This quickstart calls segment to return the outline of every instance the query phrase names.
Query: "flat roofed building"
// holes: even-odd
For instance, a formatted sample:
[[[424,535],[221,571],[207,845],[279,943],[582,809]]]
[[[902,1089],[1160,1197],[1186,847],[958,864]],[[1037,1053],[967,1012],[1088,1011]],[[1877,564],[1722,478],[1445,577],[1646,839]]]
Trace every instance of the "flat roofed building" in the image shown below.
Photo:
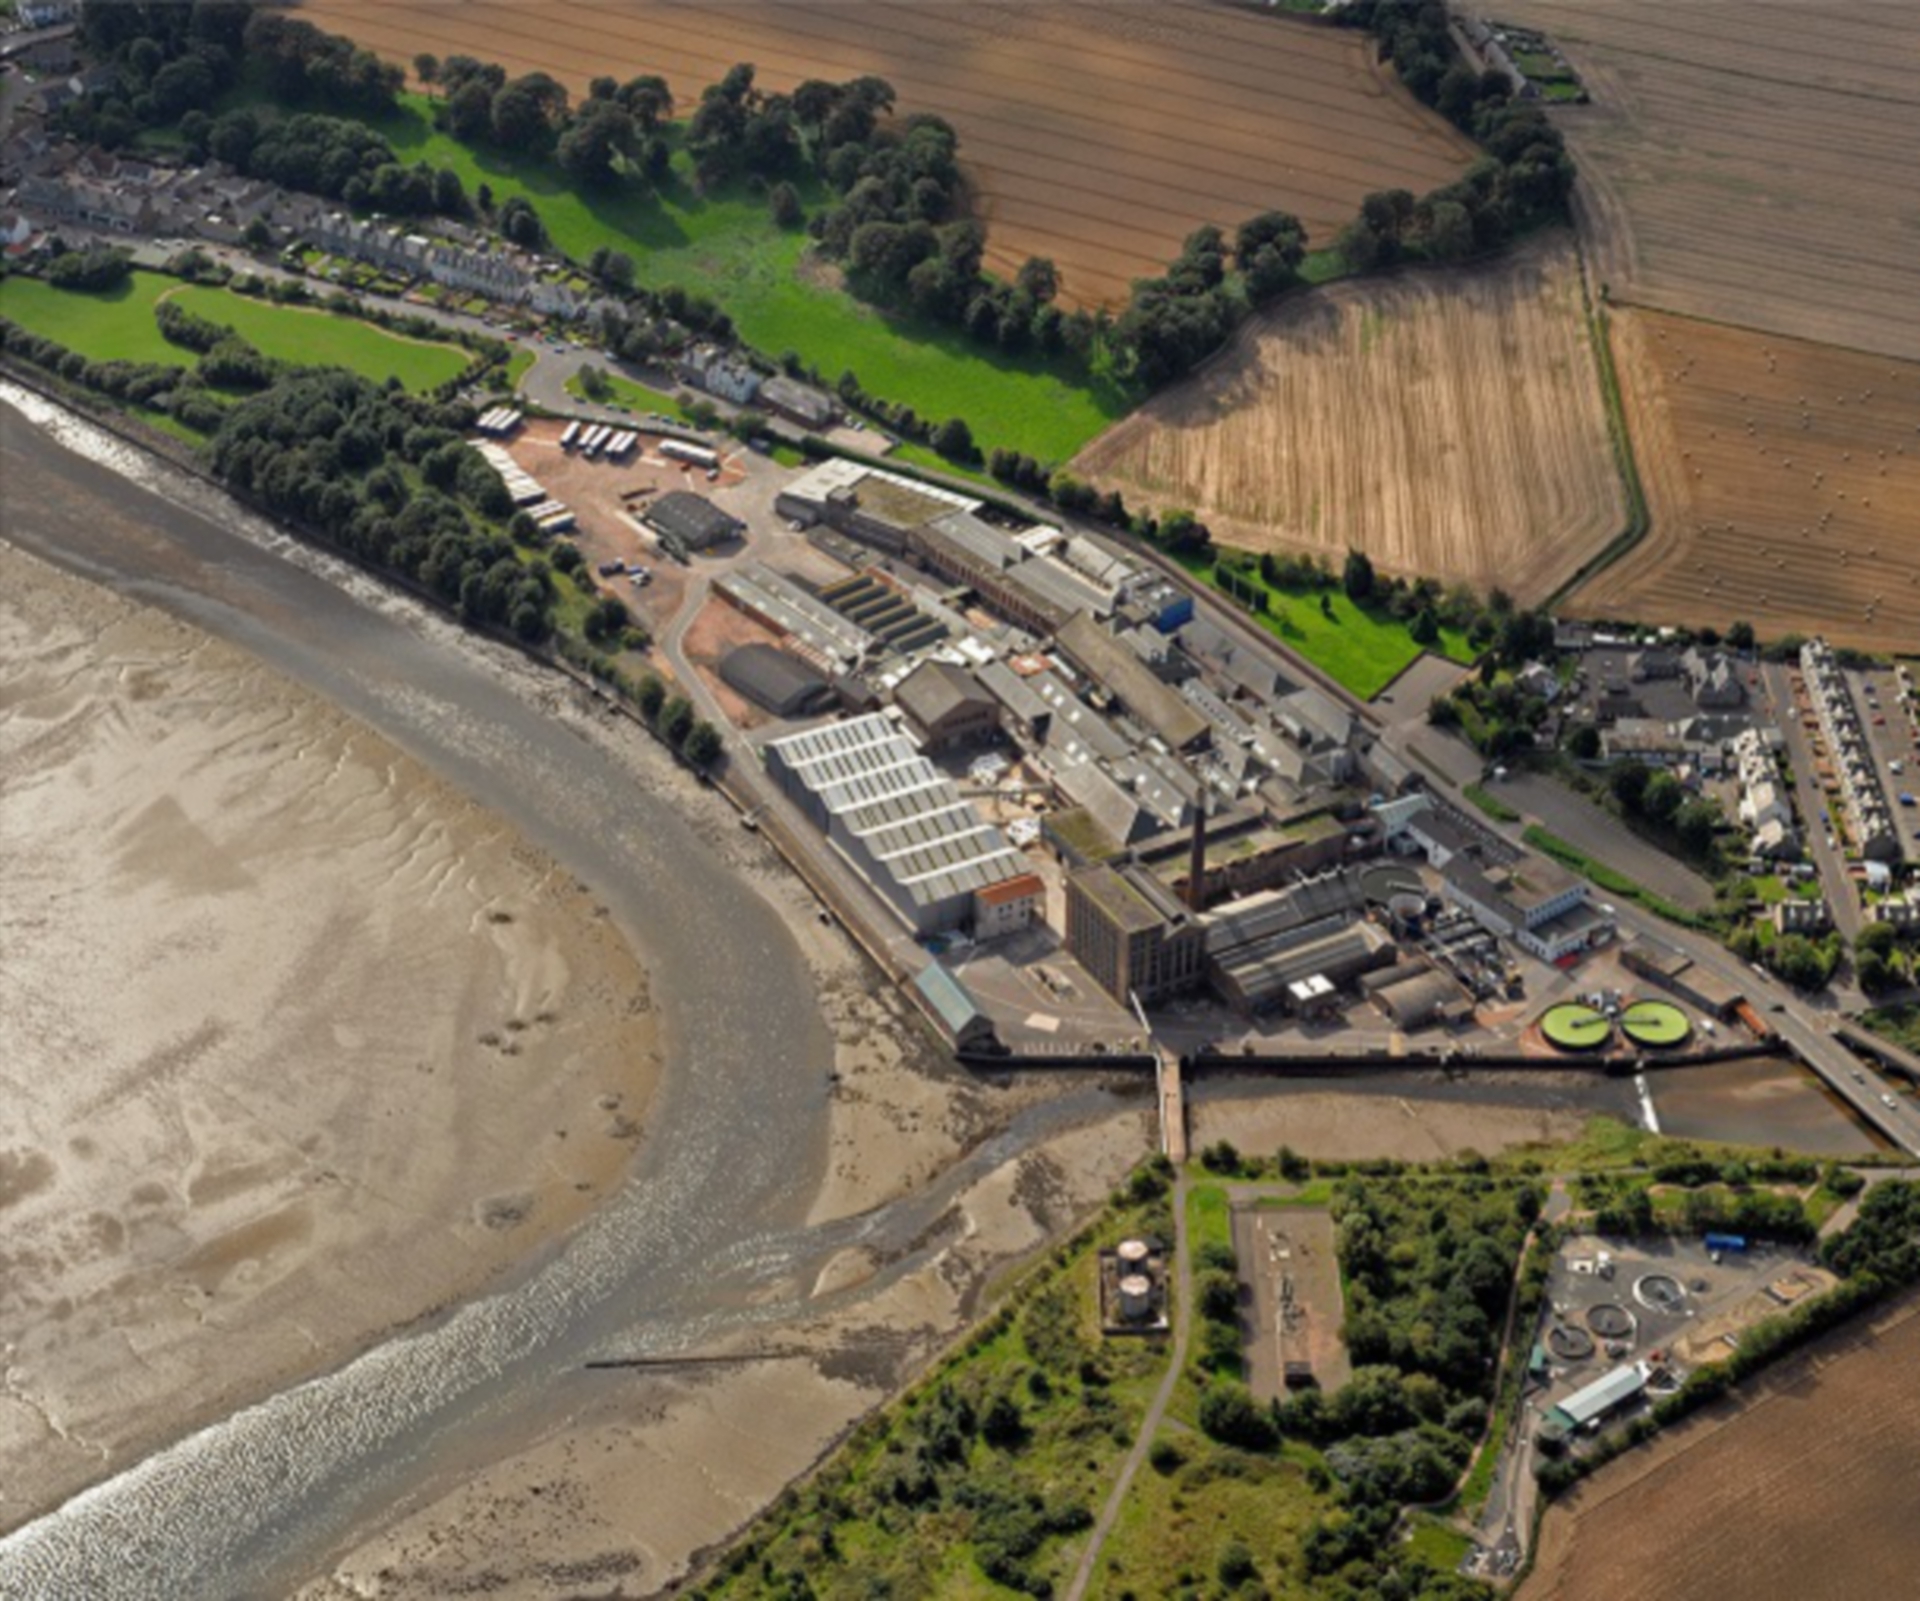
[[[962,796],[956,784],[927,761],[888,716],[873,714],[769,742],[763,752],[769,775],[911,929],[922,934],[958,928],[971,921],[978,891],[1028,872],[1026,858]]]
[[[1196,986],[1203,975],[1204,936],[1198,923],[1150,879],[1127,867],[1102,864],[1071,873],[1067,881],[1067,944],[1070,952],[1106,992],[1125,1005],[1135,995],[1144,1003]]]
[[[1292,1002],[1295,986],[1320,976],[1335,989],[1394,960],[1394,942],[1385,930],[1370,924],[1327,917],[1277,935],[1215,951],[1211,930],[1208,942],[1208,974],[1221,998],[1242,1012],[1265,1012]]]

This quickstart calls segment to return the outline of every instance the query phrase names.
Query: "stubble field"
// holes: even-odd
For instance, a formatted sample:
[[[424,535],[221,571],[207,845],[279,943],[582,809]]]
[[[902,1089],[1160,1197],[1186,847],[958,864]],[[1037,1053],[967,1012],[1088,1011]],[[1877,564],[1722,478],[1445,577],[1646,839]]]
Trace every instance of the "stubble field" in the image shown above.
[[[1092,305],[1121,302],[1132,279],[1162,271],[1190,230],[1207,221],[1226,227],[1276,206],[1299,214],[1316,243],[1328,243],[1372,190],[1400,187],[1420,194],[1454,179],[1475,154],[1467,141],[1378,70],[1363,34],[1194,0],[1171,4],[939,5],[892,3],[648,0],[576,4],[562,13],[494,0],[309,0],[301,14],[405,64],[421,51],[498,61],[510,71],[546,70],[580,96],[593,76],[657,72],[668,79],[684,116],[733,63],[754,62],[761,86],[784,91],[803,79],[880,74],[897,88],[899,113],[932,112],[952,121],[989,240],[988,266],[1007,274],[1029,255],[1050,256],[1062,270],[1066,299]]]
[[[1718,1409],[1602,1470],[1547,1517],[1535,1575],[1520,1590],[1521,1601],[1612,1601],[1627,1594],[1686,1598],[1690,1601],[1736,1601],[1776,1596],[1818,1601],[1909,1594],[1920,1555],[1920,1527],[1911,1516],[1911,1462],[1920,1445],[1920,1391],[1908,1377],[1920,1355],[1920,1320],[1910,1299],[1905,1310],[1869,1329],[1856,1327],[1751,1383],[1745,1407]]]
[[[1765,638],[1793,631],[1824,632],[1838,642],[1867,649],[1911,651],[1920,639],[1920,365],[1653,313],[1620,311],[1611,318],[1622,389],[1652,522],[1648,540],[1576,592],[1573,609],[1594,615],[1676,624],[1750,620]]]
[[[1247,549],[1313,551],[1337,560],[1350,545],[1395,571],[1504,587],[1522,601],[1541,601],[1622,529],[1625,517],[1572,243],[1563,233],[1467,273],[1420,273],[1339,286],[1292,300],[1250,323],[1230,350],[1196,377],[1156,398],[1082,452],[1075,470],[1153,507],[1190,506],[1227,543]]]
[[[1920,122],[1920,10],[1900,0],[1853,0],[1845,6],[1808,6],[1795,0],[1515,0],[1498,15],[1548,30],[1581,72],[1595,103],[1554,112],[1581,166],[1579,196],[1598,275],[1618,298],[1784,334],[1920,360],[1920,284],[1912,251],[1920,222],[1920,171],[1912,160],[1914,129]]]

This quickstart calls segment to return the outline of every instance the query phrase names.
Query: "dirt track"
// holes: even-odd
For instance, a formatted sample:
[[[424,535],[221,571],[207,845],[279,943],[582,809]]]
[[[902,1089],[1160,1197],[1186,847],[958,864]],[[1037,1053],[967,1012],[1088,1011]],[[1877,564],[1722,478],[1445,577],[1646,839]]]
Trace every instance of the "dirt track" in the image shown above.
[[[1554,112],[1579,161],[1597,273],[1618,298],[1779,333],[1920,360],[1920,282],[1912,244],[1920,223],[1920,170],[1913,161],[1913,130],[1920,121],[1920,9],[1892,0],[1809,6],[1788,0],[1513,0],[1496,14],[1549,30],[1582,74],[1596,103]]]
[[[1161,271],[1192,228],[1209,221],[1225,227],[1276,206],[1299,214],[1316,241],[1329,242],[1372,190],[1401,187],[1419,194],[1452,180],[1474,155],[1468,141],[1378,71],[1362,34],[1210,3],[1062,3],[1046,6],[881,3],[646,0],[576,4],[555,15],[499,0],[309,0],[302,15],[406,64],[420,51],[498,61],[512,71],[545,69],[581,95],[594,75],[664,74],[685,111],[735,62],[754,62],[761,86],[785,91],[803,78],[880,74],[898,89],[898,113],[935,112],[954,123],[989,239],[988,266],[1008,274],[1029,254],[1051,257],[1061,269],[1068,299],[1111,304],[1124,300],[1130,280]]]
[[[1417,272],[1296,297],[1249,325],[1232,348],[1196,378],[1156,398],[1083,451],[1077,470],[1155,507],[1190,506],[1227,542],[1253,550],[1315,550],[1336,560],[1352,545],[1392,570],[1503,587],[1525,602],[1542,599],[1622,529],[1626,510],[1611,453],[1571,240],[1564,234],[1465,273]]]
[[[1574,605],[1588,614],[1664,623],[1751,621],[1768,638],[1792,631],[1819,632],[1861,648],[1913,650],[1920,639],[1920,365],[1649,313],[1622,311],[1613,315],[1616,358],[1653,524],[1647,542],[1576,593]]]

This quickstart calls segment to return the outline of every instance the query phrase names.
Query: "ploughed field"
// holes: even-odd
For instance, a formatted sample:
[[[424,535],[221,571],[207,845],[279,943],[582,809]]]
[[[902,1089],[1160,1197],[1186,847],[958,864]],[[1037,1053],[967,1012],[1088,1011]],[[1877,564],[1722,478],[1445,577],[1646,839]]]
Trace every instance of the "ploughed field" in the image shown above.
[[[1228,544],[1258,551],[1313,551],[1337,561],[1353,546],[1391,570],[1505,588],[1523,602],[1541,601],[1620,532],[1626,520],[1572,241],[1559,232],[1484,267],[1457,273],[1417,272],[1337,286],[1288,300],[1248,323],[1232,347],[1197,376],[1155,398],[1080,454],[1075,470],[1154,508],[1190,507]]]
[[[1162,271],[1192,229],[1209,221],[1225,227],[1275,207],[1301,216],[1315,245],[1329,244],[1370,191],[1401,187],[1420,194],[1453,180],[1475,155],[1469,142],[1379,70],[1362,33],[1198,0],[1033,6],[746,0],[591,0],[559,10],[499,0],[308,0],[301,15],[407,65],[420,51],[497,61],[511,72],[546,70],[580,97],[594,76],[656,72],[669,80],[681,115],[735,62],[753,62],[762,88],[788,91],[800,80],[879,74],[898,90],[897,113],[935,112],[956,126],[978,216],[988,229],[988,266],[1008,275],[1030,255],[1051,257],[1062,272],[1066,300],[1117,305],[1133,279]]]
[[[1920,9],[1902,0],[1853,0],[1842,6],[1790,0],[1512,0],[1497,15],[1545,29],[1565,50],[1593,96],[1593,104],[1553,112],[1577,157],[1597,274],[1619,298],[1779,333],[1920,359],[1920,277],[1913,246],[1920,227],[1920,167],[1912,160],[1920,112]]]
[[[1574,594],[1573,609],[1592,615],[1677,624],[1750,620],[1765,638],[1795,631],[1826,633],[1837,642],[1868,649],[1912,651],[1920,639],[1920,365],[1649,312],[1616,311],[1611,320],[1622,389],[1651,519],[1649,538]]]
[[[1920,1390],[1910,1379],[1920,1352],[1920,1320],[1910,1307],[1900,1322],[1868,1332],[1857,1325],[1743,1388],[1754,1400],[1728,1421],[1720,1408],[1607,1466],[1548,1514],[1534,1576],[1519,1590],[1521,1601],[1615,1601],[1624,1596],[1686,1597],[1688,1601],[1746,1601],[1758,1597],[1794,1597],[1804,1601],[1911,1594],[1920,1556],[1920,1524],[1911,1516],[1913,1458],[1920,1449]]]

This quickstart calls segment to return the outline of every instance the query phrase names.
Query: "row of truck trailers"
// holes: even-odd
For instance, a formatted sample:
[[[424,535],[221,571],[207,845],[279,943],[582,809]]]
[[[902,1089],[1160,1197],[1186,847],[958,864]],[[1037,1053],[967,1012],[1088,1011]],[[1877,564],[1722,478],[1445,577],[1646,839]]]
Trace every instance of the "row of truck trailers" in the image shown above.
[[[599,455],[614,460],[624,459],[634,448],[639,438],[638,432],[577,421],[569,424],[562,434],[560,444],[563,450],[577,450],[588,459]],[[709,470],[719,466],[719,456],[709,448],[678,439],[664,439],[659,446],[660,454],[665,458]]]

